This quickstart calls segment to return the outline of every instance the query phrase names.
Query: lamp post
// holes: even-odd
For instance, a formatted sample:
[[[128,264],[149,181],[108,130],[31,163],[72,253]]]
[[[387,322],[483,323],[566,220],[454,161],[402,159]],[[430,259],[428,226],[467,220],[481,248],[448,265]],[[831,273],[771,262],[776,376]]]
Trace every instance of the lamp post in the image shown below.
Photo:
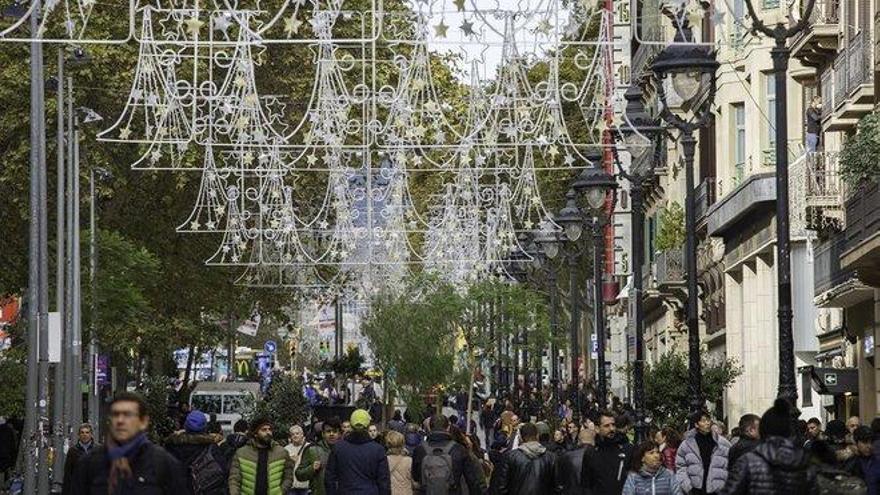
[[[791,277],[790,245],[788,159],[787,140],[787,73],[790,55],[787,40],[805,29],[814,7],[815,0],[809,0],[805,9],[797,23],[791,28],[780,22],[772,29],[766,26],[756,14],[751,0],[745,1],[752,23],[752,32],[756,34],[760,32],[774,39],[775,45],[771,51],[776,95],[775,104],[776,120],[775,124],[776,228],[778,312],[779,372],[778,397],[785,399],[794,407],[798,396],[796,387],[793,330],[793,319]]]
[[[656,58],[652,66],[658,80],[658,94],[661,104],[661,117],[668,123],[679,130],[684,157],[684,165],[686,180],[686,199],[685,203],[686,231],[687,310],[686,315],[688,334],[690,405],[691,413],[703,409],[703,397],[701,383],[701,362],[699,350],[698,295],[696,253],[696,218],[694,186],[694,158],[696,147],[694,132],[708,123],[711,117],[711,107],[715,94],[715,73],[719,65],[715,58],[715,53],[707,46],[693,44],[692,30],[683,11],[673,16],[676,34],[673,44],[668,45]],[[689,118],[673,113],[668,104],[664,86],[667,77],[671,79],[671,85],[684,103],[695,105]],[[702,100],[702,90],[708,86],[708,97]]]
[[[624,170],[616,158],[618,175],[627,180],[630,185],[631,215],[632,221],[631,251],[632,261],[632,295],[630,320],[634,324],[635,342],[635,358],[633,362],[633,401],[636,418],[635,431],[637,441],[646,440],[647,426],[645,421],[644,372],[644,338],[643,287],[642,269],[644,261],[644,207],[643,196],[645,184],[652,174],[662,142],[654,139],[661,136],[664,130],[645,109],[643,102],[643,91],[636,85],[631,85],[623,96],[627,102],[624,123],[615,135],[622,140],[631,157],[630,173]],[[655,153],[649,159],[649,168],[644,175],[632,173],[636,163],[644,159],[652,147]]]
[[[600,408],[605,409],[607,405],[607,378],[605,360],[606,328],[603,291],[604,259],[604,237],[605,229],[610,222],[616,200],[616,192],[617,184],[615,178],[600,166],[601,160],[596,157],[593,167],[585,168],[572,184],[573,188],[584,195],[590,209],[588,213],[593,239],[594,267],[594,328],[597,340],[597,359],[598,363],[597,392]],[[611,200],[609,205],[609,194]]]
[[[543,261],[542,265],[546,267],[547,277],[546,277],[550,310],[550,345],[551,381],[554,405],[558,407],[559,401],[559,363],[558,350],[556,341],[558,329],[558,320],[557,307],[558,293],[556,268],[553,261],[558,255],[560,242],[556,232],[543,229],[535,236],[535,242],[539,246]]]
[[[574,395],[572,399],[575,406],[574,417],[579,417],[581,410],[581,394],[579,388],[579,359],[580,355],[579,336],[580,317],[577,278],[578,250],[576,244],[581,238],[583,231],[583,217],[576,201],[577,193],[573,188],[566,193],[566,204],[555,217],[555,222],[564,228],[564,236],[570,247],[568,255],[570,309],[571,315],[570,333],[571,385]]]

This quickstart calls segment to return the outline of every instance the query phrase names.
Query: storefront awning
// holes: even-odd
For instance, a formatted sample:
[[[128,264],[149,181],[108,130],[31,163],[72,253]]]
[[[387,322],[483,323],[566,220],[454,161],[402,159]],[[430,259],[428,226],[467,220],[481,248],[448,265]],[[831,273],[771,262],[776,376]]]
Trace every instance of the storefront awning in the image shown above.
[[[821,395],[858,395],[859,385],[858,372],[857,368],[823,368],[812,366],[807,366],[799,368],[802,378],[803,407],[812,406],[812,391],[814,390]]]

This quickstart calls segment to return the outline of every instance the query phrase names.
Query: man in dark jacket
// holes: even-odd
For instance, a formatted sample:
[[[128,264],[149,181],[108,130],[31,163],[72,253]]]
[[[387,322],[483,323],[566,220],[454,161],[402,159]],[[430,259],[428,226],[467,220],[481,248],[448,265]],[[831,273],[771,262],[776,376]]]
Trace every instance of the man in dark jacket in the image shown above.
[[[586,447],[583,460],[581,474],[581,484],[585,489],[585,493],[591,495],[619,495],[622,491],[627,475],[627,468],[630,464],[630,458],[632,451],[632,445],[628,443],[627,439],[616,432],[616,422],[614,414],[609,412],[603,412],[599,414],[595,447]]]
[[[424,442],[414,450],[412,462],[412,478],[415,483],[422,483],[422,464],[427,455],[431,455],[448,447],[452,463],[452,475],[449,484],[449,495],[460,495],[461,491],[461,481],[463,477],[469,494],[481,494],[485,489],[482,476],[477,462],[471,462],[467,448],[453,441],[452,437],[448,432],[448,419],[440,414],[430,417],[429,424],[431,431]]]
[[[153,444],[145,437],[149,421],[145,401],[140,395],[129,392],[121,392],[115,396],[110,406],[111,426],[107,444],[92,451],[79,462],[74,473],[71,493],[78,495],[176,495],[187,494],[190,490],[186,483],[184,472],[179,462],[160,447]]]
[[[77,465],[85,456],[98,446],[94,440],[92,426],[88,423],[83,423],[78,430],[78,439],[68,451],[66,455],[64,469],[64,475],[63,479],[64,483],[62,493],[66,495],[73,493],[71,489],[73,476]]]
[[[811,468],[808,453],[791,439],[793,433],[790,407],[784,399],[777,399],[773,406],[761,417],[759,429],[761,441],[754,450],[743,455],[728,475],[725,485],[720,493],[724,495],[762,495],[793,494],[804,495],[818,493],[815,474]]]
[[[850,473],[864,480],[867,487],[867,495],[876,495],[880,494],[880,460],[874,450],[874,444],[875,438],[874,434],[868,426],[858,426],[852,434],[857,454],[849,468]]]
[[[517,495],[548,494],[556,492],[555,471],[556,455],[548,450],[538,442],[538,429],[533,423],[525,423],[520,429],[521,443],[518,448],[510,451],[506,455],[507,459],[501,466],[502,471],[499,475],[499,495]]]
[[[193,410],[188,414],[184,424],[184,430],[173,433],[165,441],[165,447],[169,453],[179,460],[185,469],[189,486],[193,487],[194,495],[223,495],[226,491],[226,481],[228,477],[228,465],[219,444],[223,439],[222,435],[207,433],[207,416],[199,410]],[[215,462],[202,465],[193,465],[201,456],[204,461],[208,459],[202,454],[207,452]],[[193,481],[200,480],[199,484]]]
[[[572,450],[568,450],[558,455],[556,465],[556,478],[560,495],[580,495],[584,492],[581,487],[581,470],[585,451],[588,447],[592,448],[595,443],[596,430],[594,424],[588,420],[586,424],[580,429],[578,437],[578,447]]]
[[[223,454],[225,459],[227,472],[236,451],[247,444],[249,440],[247,433],[249,429],[248,421],[241,419],[234,423],[233,428],[233,433],[227,435],[222,445]]]
[[[740,418],[739,425],[740,435],[738,441],[729,449],[728,456],[728,465],[729,469],[733,469],[738,459],[745,454],[751,451],[758,445],[760,437],[759,430],[760,417],[754,414],[745,414]]]
[[[364,409],[356,409],[351,416],[352,433],[337,442],[330,452],[324,477],[326,495],[391,495],[389,466],[384,448],[370,437],[367,430],[371,421],[371,415]]]

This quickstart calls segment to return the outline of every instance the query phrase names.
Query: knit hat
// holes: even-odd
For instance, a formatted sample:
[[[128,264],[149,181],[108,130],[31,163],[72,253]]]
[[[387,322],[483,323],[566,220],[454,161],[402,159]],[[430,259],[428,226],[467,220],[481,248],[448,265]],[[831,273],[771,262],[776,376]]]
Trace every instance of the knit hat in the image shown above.
[[[776,399],[773,406],[765,412],[760,421],[759,428],[760,437],[763,439],[771,436],[790,437],[792,434],[792,422],[791,409],[787,401],[783,399]]]
[[[187,433],[202,433],[206,430],[207,424],[207,416],[199,410],[192,410],[185,419],[184,428]]]
[[[352,414],[350,418],[350,423],[353,428],[367,428],[371,422],[371,418],[369,414],[366,410],[360,409],[356,409]]]

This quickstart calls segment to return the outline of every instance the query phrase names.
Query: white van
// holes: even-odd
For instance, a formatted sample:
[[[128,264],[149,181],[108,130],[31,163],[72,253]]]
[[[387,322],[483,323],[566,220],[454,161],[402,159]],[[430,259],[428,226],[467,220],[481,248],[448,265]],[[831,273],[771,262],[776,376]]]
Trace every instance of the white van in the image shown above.
[[[196,409],[208,415],[215,414],[217,420],[222,426],[224,433],[230,433],[235,422],[242,418],[243,413],[247,407],[252,406],[260,396],[260,384],[256,382],[199,382],[195,387],[190,397],[190,405],[192,409]]]

